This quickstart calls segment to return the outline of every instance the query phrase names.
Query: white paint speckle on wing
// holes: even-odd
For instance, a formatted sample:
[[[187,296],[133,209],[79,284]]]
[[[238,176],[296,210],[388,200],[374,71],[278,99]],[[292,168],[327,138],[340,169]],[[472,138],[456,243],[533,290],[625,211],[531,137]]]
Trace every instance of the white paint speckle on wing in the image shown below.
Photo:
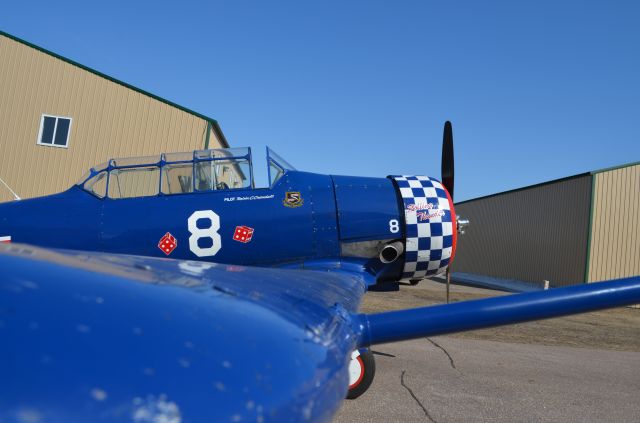
[[[102,401],[106,400],[107,396],[107,392],[99,388],[95,388],[91,390],[91,397],[97,401]]]
[[[15,415],[17,422],[22,423],[40,423],[42,420],[42,416],[36,409],[28,408],[24,408],[17,411]]]
[[[76,326],[76,330],[81,333],[89,333],[91,332],[91,328],[87,325],[83,324],[79,324]]]
[[[137,397],[133,399],[133,407],[132,420],[137,423],[181,423],[181,414],[177,404],[167,399],[166,395],[160,395],[157,397],[150,395],[145,399]]]

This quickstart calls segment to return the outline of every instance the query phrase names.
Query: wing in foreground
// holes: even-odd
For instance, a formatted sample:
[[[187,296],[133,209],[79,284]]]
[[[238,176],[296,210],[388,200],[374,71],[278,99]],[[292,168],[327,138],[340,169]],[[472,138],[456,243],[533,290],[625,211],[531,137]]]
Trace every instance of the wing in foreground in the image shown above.
[[[91,421],[163,421],[175,423],[183,421],[327,421],[335,413],[348,388],[348,363],[355,348],[380,343],[489,327],[625,305],[640,303],[640,277],[532,293],[368,315],[356,313],[366,285],[356,272],[253,268],[127,256],[50,251],[18,245],[0,246],[0,384],[0,421],[24,421],[24,416],[48,422]]]
[[[260,269],[136,257],[47,251],[15,244],[0,247],[0,421],[23,421],[24,415],[45,422],[104,421],[168,422],[195,421],[282,421],[329,420],[348,391],[348,360],[357,340],[350,323],[365,288],[358,278],[310,271]]]

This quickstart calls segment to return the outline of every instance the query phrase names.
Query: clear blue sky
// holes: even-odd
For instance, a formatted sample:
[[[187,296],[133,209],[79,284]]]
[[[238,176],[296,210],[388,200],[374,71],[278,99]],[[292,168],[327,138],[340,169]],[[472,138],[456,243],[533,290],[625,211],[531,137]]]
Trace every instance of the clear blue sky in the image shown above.
[[[456,200],[462,200],[587,171],[640,160],[640,3],[636,1],[299,1],[180,1],[37,2],[21,1],[4,2],[0,16],[2,30],[216,119],[233,146],[254,146],[259,157],[266,143],[302,170],[324,173],[378,176],[398,173],[440,175],[440,152],[443,121],[452,119],[456,146]]]

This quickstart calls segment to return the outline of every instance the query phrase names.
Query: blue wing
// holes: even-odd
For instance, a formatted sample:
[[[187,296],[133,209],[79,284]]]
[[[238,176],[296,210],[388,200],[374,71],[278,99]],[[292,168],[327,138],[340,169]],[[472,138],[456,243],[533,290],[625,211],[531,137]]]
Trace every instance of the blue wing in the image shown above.
[[[139,421],[187,422],[192,421],[327,421],[336,412],[348,386],[347,367],[351,352],[356,348],[373,344],[520,322],[631,304],[640,303],[640,277],[480,300],[367,315],[356,312],[367,283],[356,266],[336,267],[328,271],[257,268],[107,254],[52,251],[14,244],[0,247],[0,421]]]
[[[38,416],[48,422],[99,421],[221,421],[284,421],[329,420],[346,394],[348,358],[357,341],[349,318],[356,310],[365,287],[357,276],[284,269],[260,269],[205,263],[88,253],[56,252],[14,244],[2,247],[0,257],[0,372],[0,421],[20,421],[19,416]],[[157,415],[168,420],[152,420]]]

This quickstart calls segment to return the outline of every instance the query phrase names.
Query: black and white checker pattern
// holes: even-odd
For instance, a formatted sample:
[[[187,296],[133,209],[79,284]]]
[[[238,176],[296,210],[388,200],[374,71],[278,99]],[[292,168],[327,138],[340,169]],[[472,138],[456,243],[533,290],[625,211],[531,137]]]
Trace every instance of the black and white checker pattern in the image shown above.
[[[447,194],[441,183],[435,179],[424,176],[390,176],[396,183],[404,203],[405,222],[406,228],[405,263],[401,280],[420,279],[439,274],[445,271],[451,259],[453,246],[453,222],[451,208]]]

